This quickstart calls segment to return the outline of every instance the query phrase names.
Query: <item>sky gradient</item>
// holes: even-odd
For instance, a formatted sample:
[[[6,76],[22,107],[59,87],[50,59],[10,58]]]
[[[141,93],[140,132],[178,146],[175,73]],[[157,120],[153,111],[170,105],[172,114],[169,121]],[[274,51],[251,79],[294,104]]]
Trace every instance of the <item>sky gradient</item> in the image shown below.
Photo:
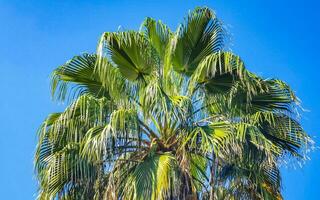
[[[144,18],[148,16],[161,20],[174,30],[189,10],[197,6],[205,5],[215,10],[218,16],[225,24],[230,34],[230,43],[229,48],[243,59],[248,69],[265,77],[274,77],[282,79],[290,85],[302,101],[302,106],[309,111],[303,113],[301,121],[305,129],[319,145],[320,140],[316,137],[320,132],[319,122],[320,116],[320,86],[317,82],[320,78],[318,74],[320,65],[319,53],[320,15],[318,11],[319,3],[310,0],[300,1],[291,0],[275,1],[213,0],[209,1],[171,0],[128,1],[123,0],[87,1],[58,0],[54,1],[33,1],[0,0],[0,66],[1,72],[0,97],[0,123],[1,127],[0,142],[0,189],[1,199],[20,200],[35,199],[37,191],[37,184],[33,168],[33,157],[37,139],[36,132],[42,121],[49,113],[62,110],[64,106],[52,101],[50,94],[50,74],[52,70],[74,56],[84,52],[94,52],[100,36],[104,31],[115,31],[119,29],[138,29]],[[319,200],[320,176],[320,154],[317,150],[309,154],[311,158],[302,168],[289,167],[283,170],[283,192],[286,200]]]

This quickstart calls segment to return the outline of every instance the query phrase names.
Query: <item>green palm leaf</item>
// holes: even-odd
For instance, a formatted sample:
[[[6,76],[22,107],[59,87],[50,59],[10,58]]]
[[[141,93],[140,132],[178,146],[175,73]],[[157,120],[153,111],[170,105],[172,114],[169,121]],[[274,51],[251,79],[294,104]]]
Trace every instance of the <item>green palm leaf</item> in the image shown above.
[[[208,8],[197,8],[187,16],[185,23],[180,25],[176,33],[174,41],[174,45],[172,53],[172,63],[175,70],[188,74],[191,74],[197,67],[201,60],[211,53],[216,52],[222,50],[224,42],[224,31],[222,25],[216,17],[214,12]]]

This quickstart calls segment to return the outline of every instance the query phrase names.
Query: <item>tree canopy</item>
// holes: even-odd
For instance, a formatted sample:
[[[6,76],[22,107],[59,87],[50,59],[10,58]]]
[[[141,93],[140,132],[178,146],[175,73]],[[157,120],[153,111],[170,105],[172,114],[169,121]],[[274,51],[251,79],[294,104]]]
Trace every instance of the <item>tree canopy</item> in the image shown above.
[[[242,59],[227,49],[226,42],[227,34],[223,25],[212,10],[206,7],[199,7],[192,10],[174,32],[162,22],[147,17],[143,22],[139,31],[133,30],[103,33],[99,42],[96,53],[78,55],[54,70],[52,76],[52,96],[58,100],[67,102],[69,106],[62,112],[52,113],[45,119],[38,132],[38,143],[35,155],[35,167],[39,183],[38,200],[53,199],[69,200],[80,199],[125,199],[175,200],[194,199],[282,199],[279,166],[283,160],[294,159],[304,159],[310,139],[299,123],[299,100],[287,84],[279,79],[265,79],[247,70]]]

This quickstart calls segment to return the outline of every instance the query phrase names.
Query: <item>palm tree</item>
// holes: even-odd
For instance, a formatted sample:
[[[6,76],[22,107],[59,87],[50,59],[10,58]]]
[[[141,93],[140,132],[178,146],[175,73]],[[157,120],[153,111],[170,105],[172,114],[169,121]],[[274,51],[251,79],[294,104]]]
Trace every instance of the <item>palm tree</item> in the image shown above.
[[[299,101],[286,83],[276,79],[264,79],[248,71],[239,56],[227,51],[225,45],[226,31],[212,10],[201,6],[190,13],[174,33],[163,22],[148,18],[143,22],[139,31],[103,32],[96,54],[84,54],[73,57],[70,61],[54,70],[52,77],[52,95],[58,100],[70,102],[65,111],[51,114],[46,118],[39,130],[39,138],[35,156],[35,167],[39,183],[38,199],[168,199],[282,199],[280,191],[281,186],[279,164],[290,157],[303,159],[305,150],[310,140],[299,124],[297,112]]]

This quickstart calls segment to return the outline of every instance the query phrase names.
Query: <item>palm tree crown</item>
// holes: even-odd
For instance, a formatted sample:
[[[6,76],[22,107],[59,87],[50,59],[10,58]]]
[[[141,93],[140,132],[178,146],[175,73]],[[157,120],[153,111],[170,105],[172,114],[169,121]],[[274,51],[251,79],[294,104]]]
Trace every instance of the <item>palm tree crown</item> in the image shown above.
[[[35,166],[40,186],[38,199],[155,199],[281,199],[279,163],[288,156],[303,159],[305,147],[311,141],[299,124],[297,110],[299,101],[286,83],[276,79],[264,79],[247,70],[239,56],[225,50],[225,30],[213,11],[205,7],[200,7],[189,13],[183,22],[174,33],[163,22],[148,18],[143,22],[139,31],[107,32],[103,33],[95,54],[84,54],[73,57],[70,61],[54,70],[52,78],[52,95],[58,99],[72,101],[65,111],[49,115],[39,130],[39,139],[35,157]]]

